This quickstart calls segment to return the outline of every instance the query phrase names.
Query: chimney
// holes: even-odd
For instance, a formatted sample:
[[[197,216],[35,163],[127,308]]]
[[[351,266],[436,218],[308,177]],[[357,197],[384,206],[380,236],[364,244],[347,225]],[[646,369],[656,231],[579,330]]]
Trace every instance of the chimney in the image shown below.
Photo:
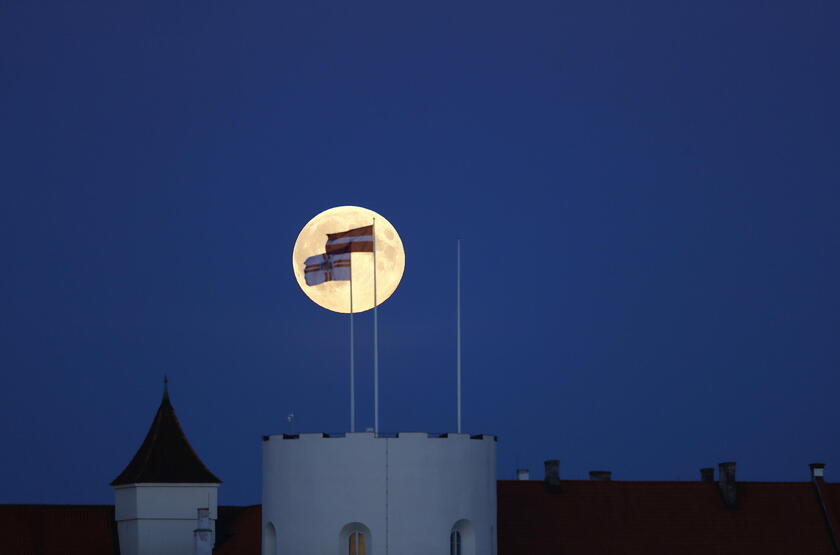
[[[824,476],[824,472],[825,464],[823,463],[811,463],[809,466],[811,473],[811,477],[813,480],[820,479],[822,480]]]
[[[199,508],[197,516],[197,527],[194,531],[194,537],[195,555],[212,555],[214,543],[214,533],[211,527],[209,509],[205,508]]]
[[[527,481],[530,479],[529,470],[527,469],[517,469],[516,474],[516,480],[521,481]]]
[[[559,468],[560,460],[546,460],[544,464],[545,466],[545,476],[544,480],[546,486],[554,488],[559,487],[560,483],[559,472]]]
[[[589,472],[590,480],[593,481],[611,481],[611,471],[598,470],[594,470]]]
[[[700,469],[701,481],[704,482],[714,482],[714,468],[710,467]]]
[[[736,462],[724,462],[719,464],[719,476],[718,485],[723,501],[727,508],[734,509],[738,506],[736,476]]]

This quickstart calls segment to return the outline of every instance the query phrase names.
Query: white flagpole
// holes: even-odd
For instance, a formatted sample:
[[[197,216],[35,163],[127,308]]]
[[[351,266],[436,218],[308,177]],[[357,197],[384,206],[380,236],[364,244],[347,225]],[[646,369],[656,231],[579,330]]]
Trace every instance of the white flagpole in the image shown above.
[[[462,427],[461,384],[461,286],[461,242],[459,238],[457,245],[457,279],[456,290],[457,312],[457,379],[457,433],[461,433]]]
[[[354,326],[353,303],[352,274],[352,253],[349,254],[351,260],[350,273],[350,279],[349,283],[350,287],[350,398],[350,431],[355,433],[355,388],[354,365]]]
[[[377,291],[376,266],[376,252],[375,229],[375,219],[374,217],[372,228],[372,241],[373,255],[374,277],[373,281],[374,285],[374,377],[375,381],[374,388],[375,404],[374,417],[374,430],[375,436],[378,436],[379,430],[379,372],[378,349],[378,332]]]

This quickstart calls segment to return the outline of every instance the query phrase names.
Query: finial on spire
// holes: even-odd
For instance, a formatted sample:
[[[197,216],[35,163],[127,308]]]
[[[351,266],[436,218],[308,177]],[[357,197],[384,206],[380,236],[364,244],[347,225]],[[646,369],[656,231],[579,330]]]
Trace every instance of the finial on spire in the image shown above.
[[[164,388],[163,397],[167,400],[169,396],[168,393],[168,378],[166,374],[164,374],[163,382],[164,384]]]

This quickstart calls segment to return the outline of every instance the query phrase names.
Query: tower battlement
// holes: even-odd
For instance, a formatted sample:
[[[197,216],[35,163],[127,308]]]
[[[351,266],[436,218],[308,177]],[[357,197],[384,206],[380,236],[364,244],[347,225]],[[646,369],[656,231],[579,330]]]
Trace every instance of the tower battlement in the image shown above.
[[[488,440],[497,441],[497,436],[488,434],[446,433],[408,432],[401,432],[394,434],[376,434],[373,432],[349,432],[336,434],[324,433],[275,434],[263,436],[263,441],[280,440],[302,440],[325,439],[375,439],[379,440],[388,439],[404,439],[408,440],[425,439],[440,439],[461,440],[465,439],[480,440]]]

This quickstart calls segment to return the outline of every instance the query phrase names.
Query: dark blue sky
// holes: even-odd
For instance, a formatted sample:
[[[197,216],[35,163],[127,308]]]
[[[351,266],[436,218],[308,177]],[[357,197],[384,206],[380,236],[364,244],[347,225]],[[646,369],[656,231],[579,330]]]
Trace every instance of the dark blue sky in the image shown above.
[[[840,350],[840,168],[840,7],[835,1],[775,2],[331,2],[39,2],[7,0],[0,5],[0,314],[0,434],[0,503],[109,503],[109,486],[142,441],[160,399],[162,374],[169,373],[172,401],[194,448],[222,480],[221,503],[259,503],[261,435],[289,430],[284,417],[293,409],[303,431],[345,431],[348,425],[347,318],[319,309],[300,292],[291,272],[290,255],[298,231],[318,211],[344,203],[365,206],[385,215],[400,231],[408,257],[403,284],[381,310],[381,420],[383,432],[454,429],[455,239],[464,239],[464,425],[467,431],[499,434],[498,475],[510,478],[518,465],[542,476],[542,460],[559,457],[564,478],[583,478],[590,469],[612,469],[617,479],[697,479],[697,468],[736,459],[742,480],[806,480],[808,462],[826,461],[828,480],[840,475],[840,444],[837,439]],[[372,423],[372,319],[358,318],[359,424]]]

